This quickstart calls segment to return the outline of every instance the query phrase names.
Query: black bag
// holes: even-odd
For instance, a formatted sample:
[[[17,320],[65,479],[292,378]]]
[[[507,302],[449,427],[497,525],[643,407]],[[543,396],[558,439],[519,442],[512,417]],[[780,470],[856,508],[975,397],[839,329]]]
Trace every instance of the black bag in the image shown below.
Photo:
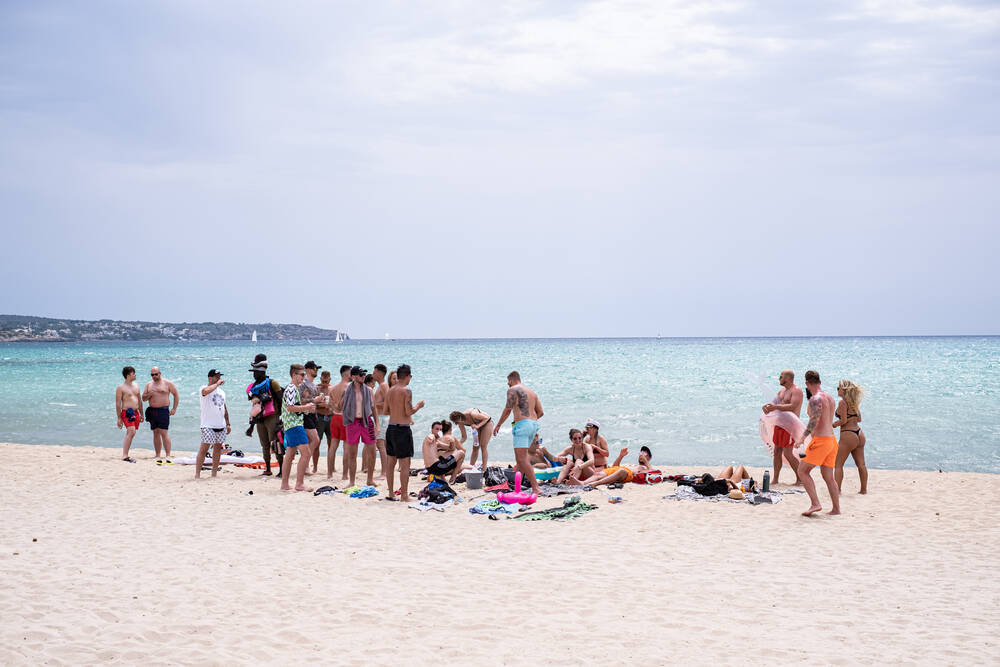
[[[729,491],[729,486],[727,480],[713,480],[703,483],[696,483],[692,485],[692,488],[701,495],[705,496],[728,495]]]
[[[483,486],[485,491],[507,491],[511,488],[508,483],[504,470],[498,467],[489,467],[484,471]]]

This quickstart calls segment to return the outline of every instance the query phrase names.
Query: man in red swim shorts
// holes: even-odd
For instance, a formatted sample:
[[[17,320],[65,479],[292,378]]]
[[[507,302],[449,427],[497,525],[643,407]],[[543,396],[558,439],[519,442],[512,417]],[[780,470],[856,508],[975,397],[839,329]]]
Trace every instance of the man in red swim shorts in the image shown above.
[[[779,376],[779,383],[782,388],[772,403],[765,404],[762,408],[765,415],[773,411],[787,411],[799,418],[803,401],[803,391],[794,384],[794,371],[787,369],[781,372]],[[779,426],[775,426],[774,431],[773,474],[772,483],[778,482],[784,458],[797,476],[798,463],[791,450],[794,443],[790,433]]]
[[[828,514],[835,515],[840,514],[839,498],[839,488],[835,481],[834,470],[838,448],[832,425],[835,412],[835,403],[833,398],[821,390],[819,373],[810,369],[805,375],[805,382],[809,398],[808,407],[809,422],[805,431],[795,444],[799,455],[802,460],[799,464],[798,475],[811,500],[811,506],[802,515],[809,516],[822,509],[819,500],[815,485],[811,477],[811,470],[818,465],[831,497],[832,509]],[[803,448],[802,444],[811,433],[813,437],[808,447]]]
[[[129,456],[129,450],[137,429],[142,420],[142,400],[140,392],[135,382],[136,372],[132,366],[124,366],[122,373],[125,381],[116,388],[116,412],[118,416],[117,424],[119,429],[125,428],[126,432],[123,443],[122,461],[135,463],[135,459]]]

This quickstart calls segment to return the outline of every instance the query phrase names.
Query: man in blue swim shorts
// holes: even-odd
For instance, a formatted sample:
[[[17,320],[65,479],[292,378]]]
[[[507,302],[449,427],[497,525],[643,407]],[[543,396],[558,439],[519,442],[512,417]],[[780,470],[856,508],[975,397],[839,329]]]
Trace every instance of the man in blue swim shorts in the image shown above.
[[[517,468],[530,484],[534,493],[539,493],[540,489],[531,464],[528,450],[539,428],[537,420],[542,417],[544,413],[539,398],[535,392],[522,384],[518,371],[512,371],[508,376],[508,389],[505,407],[493,431],[494,436],[498,435],[502,424],[513,412],[513,424],[512,429],[515,457]]]
[[[285,456],[281,466],[282,476],[281,490],[291,490],[289,482],[292,462],[298,452],[299,461],[296,473],[295,491],[312,491],[304,485],[304,478],[311,456],[311,450],[309,446],[309,438],[303,424],[305,414],[315,414],[316,406],[313,402],[303,403],[297,384],[302,384],[306,375],[304,366],[300,364],[292,364],[290,368],[291,381],[285,388],[283,394],[283,415]]]

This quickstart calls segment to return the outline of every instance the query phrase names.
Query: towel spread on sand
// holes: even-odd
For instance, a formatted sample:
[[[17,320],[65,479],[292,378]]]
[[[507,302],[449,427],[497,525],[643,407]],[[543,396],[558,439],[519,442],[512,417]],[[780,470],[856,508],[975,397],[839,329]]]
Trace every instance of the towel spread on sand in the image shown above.
[[[505,505],[494,499],[480,502],[468,510],[472,514],[483,514],[487,515],[498,514],[513,514],[518,505]]]
[[[442,511],[456,503],[454,500],[449,500],[442,503],[432,503],[424,501],[418,502],[412,502],[408,504],[408,507],[421,511],[426,511],[431,510]]]
[[[595,487],[591,485],[582,485],[554,484],[544,484],[540,486],[541,491],[539,495],[542,497],[552,497],[563,494],[576,494],[593,490]]]
[[[562,507],[555,508],[533,512],[524,513],[509,518],[513,520],[540,521],[538,520],[568,520],[577,518],[589,512],[598,508],[597,505],[582,502],[579,496],[573,496],[565,500]]]
[[[373,486],[364,486],[350,493],[350,498],[363,498],[372,497],[378,495],[378,490]]]
[[[675,493],[666,495],[663,499],[739,503],[746,502],[750,504],[774,504],[781,501],[782,495],[804,493],[801,489],[773,490],[767,492],[747,493],[742,501],[730,498],[726,495],[705,496],[698,494],[691,486],[678,486]]]

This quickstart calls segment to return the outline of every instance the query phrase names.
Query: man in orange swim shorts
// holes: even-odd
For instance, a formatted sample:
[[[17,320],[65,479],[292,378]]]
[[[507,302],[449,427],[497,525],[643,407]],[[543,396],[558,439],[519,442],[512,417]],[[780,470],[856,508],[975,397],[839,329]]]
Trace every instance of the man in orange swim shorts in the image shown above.
[[[814,467],[819,466],[830,495],[832,503],[831,515],[840,515],[839,490],[834,475],[838,443],[834,435],[832,424],[835,412],[835,402],[831,396],[822,391],[818,372],[810,370],[805,373],[805,382],[809,398],[808,407],[809,422],[805,431],[795,444],[799,455],[802,460],[799,464],[798,475],[811,500],[811,506],[802,515],[809,516],[822,509],[811,472]],[[803,448],[802,444],[811,433],[813,437],[808,447]]]

